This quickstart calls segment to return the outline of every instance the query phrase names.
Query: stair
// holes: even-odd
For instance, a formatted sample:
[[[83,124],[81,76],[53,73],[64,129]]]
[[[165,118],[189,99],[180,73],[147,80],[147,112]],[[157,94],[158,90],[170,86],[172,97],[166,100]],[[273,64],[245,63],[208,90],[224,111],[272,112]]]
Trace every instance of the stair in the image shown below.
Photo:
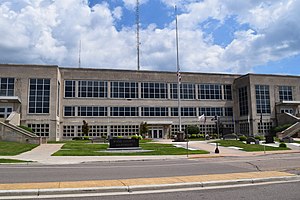
[[[277,134],[277,137],[280,139],[287,137],[299,137],[300,133],[300,122],[297,122],[295,123],[291,126],[285,130]]]
[[[25,143],[39,144],[44,143],[44,142],[41,137],[40,137],[35,134],[25,130],[19,127],[9,123],[7,123],[0,121],[0,140],[8,141],[12,141],[16,142]]]

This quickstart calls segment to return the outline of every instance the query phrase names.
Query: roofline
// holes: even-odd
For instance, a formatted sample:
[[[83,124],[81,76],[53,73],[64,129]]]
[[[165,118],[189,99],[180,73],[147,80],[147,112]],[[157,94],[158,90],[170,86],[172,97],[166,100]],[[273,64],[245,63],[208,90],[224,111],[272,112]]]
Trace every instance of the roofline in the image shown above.
[[[40,64],[26,64],[10,63],[0,63],[0,67],[3,67],[1,66],[6,67],[6,66],[21,67],[27,66],[34,67],[52,67],[59,68],[59,67],[58,65],[54,65]]]

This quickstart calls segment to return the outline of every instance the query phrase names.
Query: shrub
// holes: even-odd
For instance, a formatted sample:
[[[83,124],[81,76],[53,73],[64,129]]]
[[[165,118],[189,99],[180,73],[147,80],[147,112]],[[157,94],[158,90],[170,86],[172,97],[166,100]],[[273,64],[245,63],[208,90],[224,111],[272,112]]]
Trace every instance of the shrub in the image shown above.
[[[285,148],[288,146],[283,142],[282,142],[278,145],[280,146],[278,147]]]
[[[72,140],[82,140],[82,137],[73,137]]]
[[[197,136],[197,134],[191,134],[191,138],[196,138]]]
[[[81,139],[85,140],[89,140],[91,139],[87,136],[85,136]]]
[[[282,132],[283,131],[292,125],[293,124],[285,124],[280,126],[274,127],[273,126],[270,130],[270,134],[274,136],[275,136],[277,132]]]
[[[244,135],[243,135],[239,137],[239,140],[242,141],[246,141],[247,139],[248,138]]]
[[[185,133],[192,134],[190,135],[197,134],[199,133],[199,127],[195,125],[191,125],[187,126],[187,128],[185,129]]]
[[[197,138],[204,138],[204,134],[197,134]]]
[[[143,139],[142,136],[138,135],[135,135],[131,136],[131,139],[135,139],[142,140]]]
[[[26,126],[22,125],[18,126],[23,129],[32,133],[34,133],[34,131],[30,128]]]
[[[262,136],[257,135],[254,137],[255,139],[260,141],[264,139],[264,137]]]

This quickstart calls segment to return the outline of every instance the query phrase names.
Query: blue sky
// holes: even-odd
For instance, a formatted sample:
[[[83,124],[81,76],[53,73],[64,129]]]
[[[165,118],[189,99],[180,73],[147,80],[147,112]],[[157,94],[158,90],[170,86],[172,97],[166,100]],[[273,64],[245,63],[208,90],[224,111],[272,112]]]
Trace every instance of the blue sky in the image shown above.
[[[240,73],[268,73],[300,75],[300,23],[300,15],[298,9],[300,5],[300,0],[263,0],[259,1],[247,0],[240,1],[232,0],[140,0],[140,6],[141,70],[176,71],[175,32],[175,25],[174,5],[178,6],[179,49],[181,70],[195,72]],[[66,0],[62,1],[48,0],[0,0],[0,33],[2,37],[0,41],[0,63],[53,64],[68,67],[78,67],[79,53],[81,47],[81,67],[119,69],[136,69],[135,9],[136,0]]]

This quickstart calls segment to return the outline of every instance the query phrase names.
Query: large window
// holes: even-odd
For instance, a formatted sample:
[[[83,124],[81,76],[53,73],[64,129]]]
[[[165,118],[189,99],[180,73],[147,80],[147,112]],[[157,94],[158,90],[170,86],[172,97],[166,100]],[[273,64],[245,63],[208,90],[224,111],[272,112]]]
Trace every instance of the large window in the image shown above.
[[[141,86],[142,98],[149,98],[166,99],[167,97],[167,84],[165,83],[141,83]]]
[[[264,122],[260,123],[259,121],[258,126],[258,132],[263,135],[267,134],[269,133],[271,128],[272,128],[272,122]]]
[[[199,116],[203,115],[204,114],[206,116],[223,116],[223,108],[221,107],[201,107],[199,110]]]
[[[30,83],[29,100],[29,113],[49,113],[50,93],[50,79],[30,79]]]
[[[233,108],[231,107],[226,107],[224,108],[225,112],[225,114],[224,112],[225,116],[233,116]]]
[[[138,107],[111,107],[111,116],[138,116]]]
[[[196,108],[194,107],[181,107],[181,116],[189,117],[190,116],[196,116]],[[172,107],[171,110],[171,116],[178,116],[178,108],[176,107]]]
[[[110,135],[115,137],[120,136],[130,136],[134,135],[139,134],[139,125],[114,125],[110,127]]]
[[[200,84],[198,87],[198,97],[199,99],[208,100],[212,100],[216,99],[217,100],[222,99],[221,85],[219,84]]]
[[[228,100],[232,100],[232,86],[230,85],[225,85],[223,86],[224,88],[224,99]]]
[[[75,97],[75,85],[76,81],[70,80],[66,80],[65,83],[65,97]]]
[[[101,81],[78,81],[78,97],[82,97],[97,98],[106,98],[107,96],[107,82]]]
[[[88,106],[79,106],[78,109],[78,116],[95,116],[93,117],[102,116],[107,116],[107,107]]]
[[[36,135],[40,136],[41,137],[49,137],[49,132],[50,134],[49,128],[49,124],[28,124],[28,127],[32,129]]]
[[[240,116],[243,116],[248,115],[249,112],[248,107],[248,96],[247,87],[241,87],[243,88],[239,88],[239,102]]]
[[[269,86],[267,85],[255,85],[256,97],[256,103],[257,113],[271,113],[270,107],[270,103]]]
[[[142,107],[142,116],[168,116],[168,108],[166,107]]]
[[[183,99],[195,99],[195,85],[193,84],[182,83],[181,85],[180,83],[180,98]],[[177,99],[178,97],[178,84],[176,83],[172,83],[171,85],[170,83],[171,95],[171,99]]]
[[[293,99],[292,91],[292,87],[290,86],[279,86],[279,97],[280,101],[292,101]]]
[[[64,109],[64,116],[75,116],[75,106],[65,106]]]
[[[138,83],[134,82],[111,82],[111,98],[138,98]]]
[[[0,78],[0,96],[14,96],[14,78]]]

